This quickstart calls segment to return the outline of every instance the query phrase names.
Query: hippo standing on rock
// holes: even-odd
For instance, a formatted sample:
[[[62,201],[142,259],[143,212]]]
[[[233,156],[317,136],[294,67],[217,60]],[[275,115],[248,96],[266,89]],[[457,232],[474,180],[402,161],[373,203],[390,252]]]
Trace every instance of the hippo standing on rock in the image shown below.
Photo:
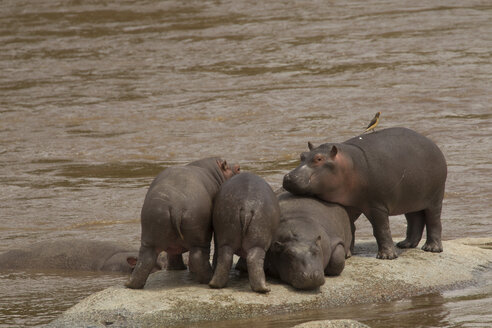
[[[209,258],[212,233],[212,224],[211,220],[213,200],[221,185],[240,170],[238,165],[231,167],[224,160],[214,157],[195,161],[184,166],[166,168],[156,177],[150,186],[145,198],[141,214],[141,245],[138,257],[138,261],[130,279],[125,285],[130,288],[143,288],[159,253],[164,250],[167,254],[168,270],[187,269],[183,262],[182,253],[189,251],[189,269],[194,274],[197,281],[201,283],[208,283],[212,274]]]
[[[273,234],[279,223],[280,212],[277,198],[268,183],[260,177],[251,173],[241,173],[223,184],[216,198],[213,213],[213,225],[216,248],[215,252],[218,253],[216,270],[209,284],[212,288],[222,288],[227,284],[229,273],[232,266],[233,255],[237,254],[246,260],[250,284],[253,291],[263,293],[271,291],[266,285],[264,269],[264,262],[265,254],[270,245]]]
[[[314,289],[324,284],[326,275],[338,275],[343,271],[346,257],[350,256],[350,247],[352,240],[351,224],[346,210],[340,205],[325,202],[316,198],[297,196],[285,192],[279,195],[279,202],[281,214],[280,223],[271,246],[267,253],[265,266],[268,274],[281,279],[296,288],[305,290]]]
[[[127,247],[106,241],[87,240],[83,239],[64,238],[64,239],[44,241],[32,244],[27,247],[20,249],[13,249],[0,254],[0,270],[7,269],[23,269],[44,270],[49,269],[110,272],[130,273],[133,269],[137,261],[138,248]],[[160,266],[154,265],[151,270],[160,270]]]
[[[413,248],[417,246],[422,236],[424,225],[427,230],[427,240],[422,248],[426,251],[442,252],[441,233],[441,211],[447,173],[447,166],[443,154],[434,142],[414,131],[404,128],[389,128],[352,138],[342,143],[325,143],[316,148],[308,143],[310,151],[301,155],[301,165],[286,175],[283,181],[283,187],[294,194],[305,195],[314,195],[326,201],[337,203],[345,206],[354,222],[362,212],[372,224],[374,235],[378,244],[378,259],[393,259],[397,257],[390,231],[388,216],[393,215],[405,214],[407,221],[407,238],[396,245],[402,248]]]

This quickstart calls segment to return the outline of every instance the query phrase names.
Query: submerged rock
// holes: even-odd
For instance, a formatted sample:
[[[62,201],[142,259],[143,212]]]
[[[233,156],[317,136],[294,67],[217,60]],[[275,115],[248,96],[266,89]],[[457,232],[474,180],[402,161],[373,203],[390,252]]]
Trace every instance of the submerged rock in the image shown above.
[[[429,253],[419,249],[399,250],[399,257],[395,260],[376,260],[377,246],[375,241],[357,241],[354,255],[347,260],[345,269],[339,277],[327,277],[324,285],[313,291],[299,291],[277,280],[267,279],[272,292],[261,296],[251,290],[246,275],[232,270],[228,286],[223,289],[211,289],[206,285],[196,284],[188,271],[159,271],[150,276],[143,290],[134,290],[119,286],[114,286],[90,296],[67,311],[48,326],[53,327],[108,327],[136,326],[141,327],[161,327],[208,321],[239,319],[354,304],[389,301],[459,287],[474,281],[474,273],[488,267],[492,258],[492,250],[481,246],[492,245],[492,237],[491,238],[465,239],[443,242],[444,253]]]

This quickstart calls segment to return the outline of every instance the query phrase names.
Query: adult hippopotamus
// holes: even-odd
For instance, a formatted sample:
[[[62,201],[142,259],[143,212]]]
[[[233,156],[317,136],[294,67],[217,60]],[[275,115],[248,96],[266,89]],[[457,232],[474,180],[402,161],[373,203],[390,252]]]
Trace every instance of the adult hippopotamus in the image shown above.
[[[239,172],[239,166],[235,165],[231,168],[226,161],[216,157],[212,157],[195,161],[183,166],[170,167],[161,172],[152,182],[146,195],[141,213],[141,245],[138,257],[138,261],[130,279],[125,285],[130,288],[143,288],[150,272],[156,261],[157,255],[162,251],[167,252],[168,270],[186,269],[182,257],[182,253],[189,251],[189,269],[195,275],[195,279],[201,283],[208,283],[212,274],[209,258],[212,233],[212,224],[211,220],[213,200],[221,185],[228,179]]]
[[[337,203],[346,206],[354,222],[362,212],[372,224],[374,235],[378,244],[378,259],[393,259],[397,257],[390,230],[388,216],[393,215],[405,214],[407,221],[406,239],[397,244],[402,248],[412,248],[418,246],[425,225],[427,232],[427,239],[422,248],[426,251],[442,252],[441,233],[441,210],[447,172],[446,161],[438,146],[429,139],[416,132],[406,128],[397,127],[385,129],[355,137],[342,143],[328,143],[315,147],[308,142],[310,152],[301,154],[301,164],[283,178],[283,187],[294,194],[305,195],[314,195],[326,201]]]
[[[53,269],[87,271],[96,271],[113,272],[130,273],[133,269],[137,261],[138,248],[123,246],[112,242],[69,238],[65,239],[42,241],[21,249],[13,249],[0,254],[0,269],[29,269],[40,270]],[[161,266],[155,266],[151,269],[159,270]]]
[[[346,257],[351,256],[350,247],[352,240],[351,223],[346,210],[340,205],[325,202],[314,197],[294,196],[287,191],[279,195],[279,202],[281,215],[279,226],[275,233],[272,245],[267,253],[265,266],[268,274],[277,277],[298,289],[315,289],[325,283],[325,275],[338,275],[343,271]]]
[[[251,289],[256,292],[265,293],[270,291],[266,284],[264,269],[264,262],[265,254],[270,246],[272,236],[278,225],[280,212],[277,198],[272,189],[264,179],[252,173],[241,173],[223,184],[216,198],[213,213],[213,226],[217,257],[217,265],[213,277],[209,284],[213,288],[223,288],[227,283],[234,253],[246,259],[247,268]]]

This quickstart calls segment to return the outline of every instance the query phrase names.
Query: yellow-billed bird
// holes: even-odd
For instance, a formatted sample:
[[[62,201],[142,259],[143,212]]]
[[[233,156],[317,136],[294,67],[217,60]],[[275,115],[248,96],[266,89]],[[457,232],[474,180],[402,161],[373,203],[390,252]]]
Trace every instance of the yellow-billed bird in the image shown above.
[[[379,123],[379,119],[381,112],[377,112],[374,117],[369,124],[366,129],[365,132],[367,132],[371,130],[374,132],[374,130],[378,124]]]

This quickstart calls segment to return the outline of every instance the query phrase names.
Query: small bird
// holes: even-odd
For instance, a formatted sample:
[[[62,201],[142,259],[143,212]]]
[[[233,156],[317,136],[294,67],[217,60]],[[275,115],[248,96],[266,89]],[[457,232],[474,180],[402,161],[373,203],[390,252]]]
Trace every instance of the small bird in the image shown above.
[[[379,119],[381,112],[377,112],[374,117],[369,124],[364,132],[367,132],[371,130],[374,132],[375,129],[379,122]]]

